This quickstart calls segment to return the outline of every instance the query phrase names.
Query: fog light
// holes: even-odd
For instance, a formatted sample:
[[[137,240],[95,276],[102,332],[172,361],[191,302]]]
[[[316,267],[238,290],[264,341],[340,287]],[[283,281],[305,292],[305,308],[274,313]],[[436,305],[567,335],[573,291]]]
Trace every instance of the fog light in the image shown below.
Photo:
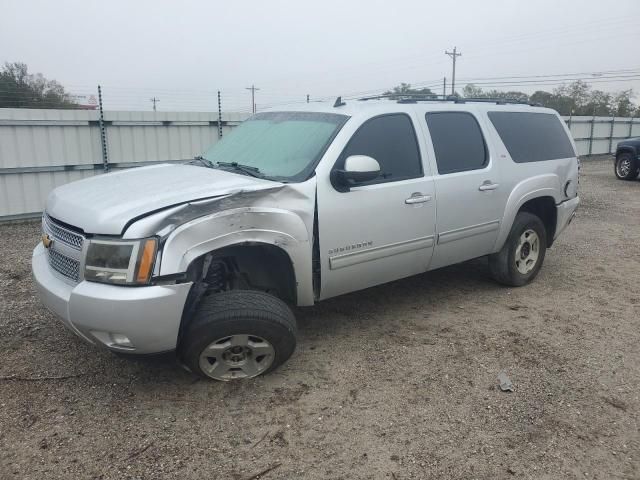
[[[110,335],[112,340],[113,344],[124,347],[133,348],[133,344],[128,337],[122,334],[113,333]]]
[[[95,338],[108,347],[112,348],[129,349],[131,350],[135,348],[131,340],[125,335],[120,333],[97,331],[91,331],[91,333]]]

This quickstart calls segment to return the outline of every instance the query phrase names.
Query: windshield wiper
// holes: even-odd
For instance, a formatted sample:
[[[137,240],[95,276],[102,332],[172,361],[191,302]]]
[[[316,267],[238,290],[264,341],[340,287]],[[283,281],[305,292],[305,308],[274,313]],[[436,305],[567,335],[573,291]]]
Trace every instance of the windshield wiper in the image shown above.
[[[215,168],[215,167],[214,163],[207,159],[202,156],[198,155],[199,156],[195,156],[193,160],[187,161],[186,164],[190,165],[203,166],[209,168]]]
[[[229,168],[234,170],[256,178],[264,178],[265,176],[260,170],[259,168],[251,166],[240,164],[236,162],[221,162],[219,161],[214,165],[218,167]]]

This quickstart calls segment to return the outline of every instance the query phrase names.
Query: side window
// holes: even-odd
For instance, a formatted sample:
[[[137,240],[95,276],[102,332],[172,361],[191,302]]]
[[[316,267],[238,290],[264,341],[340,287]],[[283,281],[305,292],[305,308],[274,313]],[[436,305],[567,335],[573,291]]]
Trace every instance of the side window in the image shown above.
[[[426,120],[433,144],[439,174],[445,174],[480,169],[487,165],[488,158],[486,145],[478,123],[474,116],[466,112],[434,112],[426,114]]]
[[[526,112],[489,112],[488,115],[514,162],[518,163],[533,162],[558,159],[575,157],[576,154],[559,118],[554,114]]]
[[[354,134],[343,151],[335,167],[339,169],[343,168],[345,159],[352,155],[367,155],[377,160],[380,165],[381,173],[379,177],[374,180],[359,184],[366,185],[396,181],[419,177],[423,174],[421,158],[414,128],[410,117],[405,114],[390,114],[373,118],[364,123]]]

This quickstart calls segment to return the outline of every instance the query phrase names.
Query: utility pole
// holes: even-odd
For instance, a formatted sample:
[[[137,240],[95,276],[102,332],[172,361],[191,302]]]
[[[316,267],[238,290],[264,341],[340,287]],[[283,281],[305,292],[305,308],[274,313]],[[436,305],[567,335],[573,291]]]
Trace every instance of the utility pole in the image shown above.
[[[156,109],[156,104],[161,100],[154,96],[154,97],[149,100],[153,103],[153,110],[155,113]]]
[[[447,98],[446,97],[446,75],[443,79],[443,99]]]
[[[462,55],[462,54],[457,52],[457,47],[454,46],[453,52],[451,52],[445,51],[444,53],[451,57],[453,61],[452,76],[452,85],[451,94],[455,96],[455,82],[456,62],[456,58]]]
[[[252,113],[256,113],[255,95],[255,91],[259,90],[261,90],[253,85],[250,87],[246,87],[247,90],[251,90],[251,94],[252,100],[251,98],[252,108]]]

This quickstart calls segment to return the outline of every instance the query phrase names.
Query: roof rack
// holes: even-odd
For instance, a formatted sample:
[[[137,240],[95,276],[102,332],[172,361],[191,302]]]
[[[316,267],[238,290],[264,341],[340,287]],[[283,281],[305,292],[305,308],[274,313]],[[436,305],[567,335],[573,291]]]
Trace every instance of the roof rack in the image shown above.
[[[414,101],[440,101],[450,99],[454,99],[458,97],[447,96],[432,94],[412,94],[392,93],[387,94],[383,94],[377,95],[358,98],[359,101],[375,100],[380,99],[396,99],[399,101],[413,100]]]
[[[478,103],[494,103],[498,105],[513,104],[536,106],[543,106],[537,103],[522,101],[516,99],[502,98],[479,97],[467,98],[450,95],[422,94],[402,94],[395,93],[391,94],[383,94],[374,96],[362,97],[357,100],[364,101],[382,99],[396,99],[397,103],[401,103],[434,102],[439,102],[446,101],[461,104],[469,102]]]
[[[523,101],[515,99],[505,98],[477,97],[475,98],[458,98],[455,103],[464,103],[468,102],[483,103],[496,103],[497,105],[512,104],[524,105],[535,106],[542,106],[541,104],[533,102]]]

